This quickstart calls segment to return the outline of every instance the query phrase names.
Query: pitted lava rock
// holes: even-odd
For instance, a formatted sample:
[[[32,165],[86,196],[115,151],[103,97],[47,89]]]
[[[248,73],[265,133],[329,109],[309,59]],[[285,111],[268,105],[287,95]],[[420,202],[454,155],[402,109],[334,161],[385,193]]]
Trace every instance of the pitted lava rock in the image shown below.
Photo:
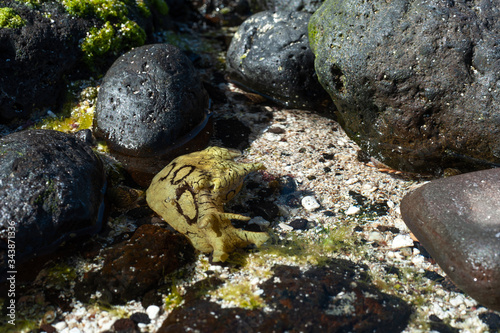
[[[406,171],[440,173],[446,168],[469,170],[483,169],[500,164],[500,55],[497,45],[500,35],[499,7],[490,1],[476,0],[471,1],[409,0],[379,1],[347,0],[343,1],[327,0],[312,17],[309,24],[309,38],[315,57],[315,66],[319,80],[337,105],[339,121],[348,135],[373,157],[393,168]]]
[[[14,236],[16,254],[15,259],[17,265],[31,258],[54,250],[59,244],[70,239],[76,235],[90,234],[100,231],[103,211],[103,199],[105,182],[103,166],[99,158],[95,155],[90,146],[71,135],[51,130],[28,130],[11,134],[0,138],[0,197],[2,204],[0,208],[0,267],[3,273],[7,267],[6,255],[10,236]]]

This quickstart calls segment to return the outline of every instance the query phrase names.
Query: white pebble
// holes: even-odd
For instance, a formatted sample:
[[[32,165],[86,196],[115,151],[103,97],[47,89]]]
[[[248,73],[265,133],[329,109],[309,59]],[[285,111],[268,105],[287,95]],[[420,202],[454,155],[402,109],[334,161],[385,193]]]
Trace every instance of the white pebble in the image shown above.
[[[160,310],[160,309],[158,306],[154,305],[150,305],[146,310],[146,312],[149,318],[152,320],[156,319],[158,317]]]
[[[67,326],[66,322],[65,321],[61,321],[59,322],[58,322],[53,325],[57,332],[58,330],[58,332],[64,330]]]
[[[357,178],[350,178],[352,179],[348,179],[345,183],[347,185],[351,185],[356,183],[360,180]]]
[[[266,220],[262,217],[260,216],[256,216],[248,221],[248,224],[256,224],[260,226],[267,227],[270,225],[270,222]]]
[[[410,247],[413,246],[413,241],[409,235],[398,235],[393,239],[392,244],[392,248],[395,249],[406,247]]]
[[[412,263],[417,267],[419,267],[425,263],[425,259],[424,257],[420,255],[415,255],[411,260]]]
[[[308,211],[313,211],[319,208],[320,208],[320,204],[318,202],[314,197],[315,196],[306,196],[302,198],[301,203],[305,210],[306,209]]]
[[[79,329],[75,327],[73,328],[68,332],[71,333],[81,333],[80,329]]]
[[[345,212],[346,215],[354,215],[358,214],[361,210],[359,207],[355,206],[350,206]]]
[[[455,307],[457,307],[462,304],[464,303],[464,297],[461,295],[457,295],[457,296],[452,298],[449,300],[451,305]]]
[[[281,140],[282,138],[282,136],[281,135],[268,132],[266,132],[263,134],[263,138],[265,138],[265,139],[273,142],[277,142]]]
[[[285,223],[281,222],[280,224],[279,222],[279,227],[284,230],[287,231],[292,231],[293,229],[294,228]]]
[[[370,241],[375,242],[379,242],[384,241],[384,237],[383,236],[380,232],[376,231],[371,231],[367,236],[367,240]]]

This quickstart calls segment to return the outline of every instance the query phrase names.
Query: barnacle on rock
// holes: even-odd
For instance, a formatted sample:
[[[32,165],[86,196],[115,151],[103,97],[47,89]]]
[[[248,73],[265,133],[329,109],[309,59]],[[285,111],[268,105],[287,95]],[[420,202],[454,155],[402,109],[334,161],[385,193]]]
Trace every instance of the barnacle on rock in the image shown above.
[[[225,261],[229,253],[236,248],[254,244],[258,246],[265,242],[269,236],[263,232],[250,232],[234,228],[230,220],[233,219],[246,221],[251,218],[242,215],[223,212],[223,205],[230,200],[238,193],[242,186],[244,179],[250,172],[265,168],[261,163],[238,163],[233,160],[239,153],[228,149],[216,147],[210,147],[204,150],[181,156],[175,159],[154,177],[146,193],[146,199],[150,207],[175,229],[188,237],[195,248],[202,252],[209,253],[213,251],[213,262]]]

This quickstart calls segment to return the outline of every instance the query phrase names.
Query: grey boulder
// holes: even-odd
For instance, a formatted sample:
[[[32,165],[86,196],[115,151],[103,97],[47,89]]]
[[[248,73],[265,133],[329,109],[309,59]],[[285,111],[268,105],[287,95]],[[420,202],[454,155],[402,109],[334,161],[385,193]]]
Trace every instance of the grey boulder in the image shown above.
[[[328,0],[312,17],[309,24],[309,36],[312,49],[316,57],[315,66],[319,80],[329,93],[338,108],[338,119],[348,135],[373,157],[394,168],[407,171],[440,173],[444,168],[452,167],[467,170],[489,167],[500,164],[500,54],[497,43],[500,37],[499,7],[490,1],[396,0],[392,1]]]
[[[258,13],[250,17],[240,26],[229,47],[227,54],[227,71],[230,79],[239,86],[248,91],[259,94],[286,107],[324,112],[332,112],[333,104],[326,92],[319,83],[314,70],[314,56],[309,46],[307,27],[311,14],[304,12],[281,11],[275,12],[267,11]]]

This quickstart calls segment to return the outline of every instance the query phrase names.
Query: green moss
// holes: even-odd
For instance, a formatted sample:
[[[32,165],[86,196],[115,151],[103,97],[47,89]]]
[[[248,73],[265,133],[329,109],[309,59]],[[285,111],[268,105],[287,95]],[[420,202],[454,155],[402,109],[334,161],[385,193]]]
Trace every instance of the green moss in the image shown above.
[[[0,8],[0,28],[19,28],[23,27],[26,23],[26,21],[19,16],[15,11],[14,9],[7,7],[2,7],[4,8]]]

